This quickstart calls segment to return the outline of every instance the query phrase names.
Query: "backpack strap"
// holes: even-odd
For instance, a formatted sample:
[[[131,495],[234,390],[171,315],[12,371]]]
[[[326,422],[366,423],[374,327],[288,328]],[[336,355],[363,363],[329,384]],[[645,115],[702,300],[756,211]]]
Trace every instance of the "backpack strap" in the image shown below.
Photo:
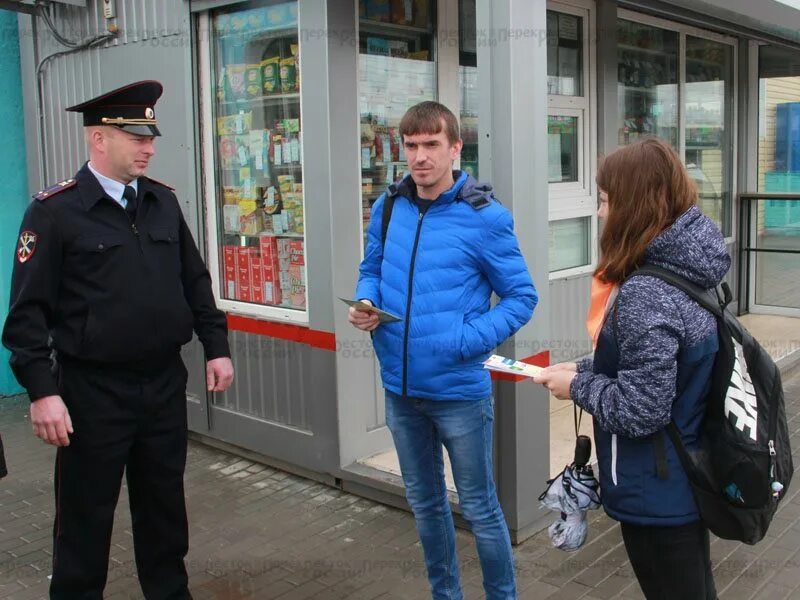
[[[702,483],[703,478],[699,473],[695,463],[684,445],[678,428],[674,420],[671,420],[665,429],[675,449],[681,463],[690,481],[697,483]]]
[[[396,184],[389,185],[389,187],[384,198],[382,209],[381,234],[381,243],[383,248],[385,245],[389,224],[393,210],[396,197],[398,193],[398,188]]]
[[[706,289],[678,274],[670,270],[651,264],[645,264],[630,275],[632,277],[638,275],[648,275],[660,279],[682,291],[699,304],[717,317],[723,317],[723,310],[718,297],[712,290]]]

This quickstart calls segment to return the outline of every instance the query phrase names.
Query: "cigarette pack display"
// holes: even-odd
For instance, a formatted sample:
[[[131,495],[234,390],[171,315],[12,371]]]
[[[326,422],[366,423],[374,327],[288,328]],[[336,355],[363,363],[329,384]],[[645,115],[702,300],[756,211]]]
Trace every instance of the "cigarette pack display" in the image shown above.
[[[263,298],[265,303],[272,304],[276,304],[276,305],[281,303],[281,294],[277,282],[273,281],[265,281],[264,284]]]
[[[259,238],[261,256],[264,263],[277,261],[278,256],[277,237],[265,235]]]
[[[255,288],[261,288],[264,278],[262,257],[259,255],[251,255],[250,258],[250,272],[249,270],[251,284]]]
[[[237,298],[238,300],[248,302],[252,302],[252,291],[249,282],[240,282],[238,287],[239,291]]]
[[[238,264],[237,262],[239,246],[231,245],[224,245],[223,248],[223,254],[224,266],[227,268],[235,268]]]

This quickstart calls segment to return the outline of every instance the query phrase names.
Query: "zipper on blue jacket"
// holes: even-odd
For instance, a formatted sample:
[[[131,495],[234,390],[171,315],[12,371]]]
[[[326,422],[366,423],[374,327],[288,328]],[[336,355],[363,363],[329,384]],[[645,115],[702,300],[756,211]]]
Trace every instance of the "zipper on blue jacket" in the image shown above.
[[[403,378],[402,391],[403,398],[407,398],[408,360],[408,341],[410,325],[410,318],[413,288],[413,278],[416,256],[420,235],[422,222],[425,214],[420,211],[419,214],[417,228],[414,243],[412,250],[409,273],[407,301],[406,308],[403,347]]]

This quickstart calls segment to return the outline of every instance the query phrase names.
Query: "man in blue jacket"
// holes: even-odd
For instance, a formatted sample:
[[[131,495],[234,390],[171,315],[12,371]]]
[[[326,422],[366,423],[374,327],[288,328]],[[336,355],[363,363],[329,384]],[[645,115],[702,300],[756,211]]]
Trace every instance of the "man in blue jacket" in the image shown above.
[[[351,308],[348,320],[359,329],[372,332],[386,394],[386,421],[396,446],[409,504],[414,512],[434,599],[461,599],[454,526],[445,484],[442,445],[448,450],[463,516],[469,521],[476,538],[487,599],[516,598],[513,556],[508,530],[494,485],[492,462],[493,405],[490,375],[481,364],[495,348],[530,319],[538,297],[514,233],[512,216],[493,196],[492,187],[451,168],[462,147],[457,119],[450,110],[437,102],[424,102],[409,109],[399,127],[411,173],[384,193],[373,206],[364,258],[355,297],[400,317],[402,321],[379,324],[376,314]],[[490,307],[492,291],[500,297],[500,302]]]

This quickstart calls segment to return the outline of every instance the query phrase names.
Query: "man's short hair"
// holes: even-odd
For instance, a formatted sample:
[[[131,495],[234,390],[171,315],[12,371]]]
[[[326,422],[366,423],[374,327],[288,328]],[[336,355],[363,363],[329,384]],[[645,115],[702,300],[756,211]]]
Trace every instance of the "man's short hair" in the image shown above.
[[[444,130],[451,146],[460,140],[459,124],[455,115],[443,104],[433,101],[425,101],[411,107],[402,118],[400,124],[400,136],[408,136],[422,134],[437,134]]]

